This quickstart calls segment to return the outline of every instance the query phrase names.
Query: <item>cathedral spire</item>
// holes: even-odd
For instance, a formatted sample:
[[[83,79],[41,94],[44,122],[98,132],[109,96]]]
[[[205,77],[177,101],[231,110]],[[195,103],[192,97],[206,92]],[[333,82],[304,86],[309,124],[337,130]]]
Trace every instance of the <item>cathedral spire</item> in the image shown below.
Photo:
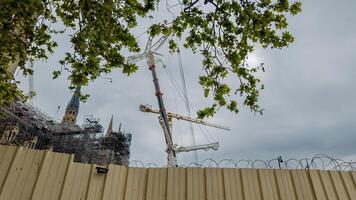
[[[112,136],[112,132],[114,131],[112,131],[113,127],[113,116],[112,116],[107,130],[106,137],[111,137]]]
[[[63,117],[63,118],[62,122],[71,123],[76,123],[77,117],[79,112],[80,98],[81,90],[81,86],[77,86],[74,93],[73,94],[70,101],[69,102],[66,108],[65,113]]]

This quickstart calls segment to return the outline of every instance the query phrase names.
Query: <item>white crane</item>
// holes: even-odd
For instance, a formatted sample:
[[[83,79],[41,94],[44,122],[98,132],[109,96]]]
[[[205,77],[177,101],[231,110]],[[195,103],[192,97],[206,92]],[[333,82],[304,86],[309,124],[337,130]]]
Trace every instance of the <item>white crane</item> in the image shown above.
[[[133,63],[141,60],[146,59],[148,67],[151,71],[155,88],[155,94],[157,97],[159,108],[154,112],[161,115],[158,118],[164,134],[166,144],[167,160],[167,165],[170,167],[178,167],[176,156],[176,152],[187,152],[195,150],[199,150],[204,149],[204,150],[211,149],[216,149],[219,147],[218,143],[214,143],[205,145],[201,145],[186,147],[178,147],[173,143],[171,126],[171,120],[170,120],[173,116],[178,117],[179,115],[174,115],[167,113],[164,104],[155,68],[155,59],[162,62],[159,58],[155,58],[155,55],[161,55],[156,52],[165,42],[168,38],[168,36],[164,36],[160,38],[152,46],[152,38],[149,38],[145,48],[144,52],[136,55],[131,56],[127,58],[127,62]],[[181,119],[187,120],[190,117],[181,117],[180,115],[180,120]],[[197,123],[197,121],[194,122]]]
[[[195,119],[190,117],[177,114],[171,112],[167,112],[168,119],[170,128],[171,131],[172,129],[172,118],[174,118],[178,120],[182,120],[187,121],[198,124],[200,124],[208,126],[225,130],[231,130],[227,127],[223,126],[217,124],[206,122],[200,119]],[[176,153],[185,152],[195,151],[200,150],[204,150],[206,151],[210,149],[217,150],[218,150],[219,146],[219,145],[220,144],[217,142],[213,143],[200,145],[196,145],[184,147],[182,146],[177,147],[177,145],[174,145],[174,146]],[[147,105],[140,105],[140,107],[139,108],[141,112],[148,112],[158,114],[160,113],[158,109],[153,109],[151,106]],[[162,122],[161,124],[161,125],[163,129]]]
[[[171,112],[167,112],[168,117],[170,117],[174,118],[178,120],[183,120],[198,124],[200,124],[208,126],[225,130],[230,130],[230,128],[220,125],[212,123],[206,122],[200,119],[195,119],[190,117],[177,114]],[[158,109],[155,109],[148,105],[140,105],[139,109],[143,112],[147,112],[159,114],[160,113]]]

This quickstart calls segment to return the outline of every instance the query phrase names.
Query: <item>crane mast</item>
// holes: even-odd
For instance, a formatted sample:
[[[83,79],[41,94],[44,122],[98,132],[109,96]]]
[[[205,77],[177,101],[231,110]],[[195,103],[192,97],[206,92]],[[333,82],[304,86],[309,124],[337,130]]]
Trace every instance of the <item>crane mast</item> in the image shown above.
[[[159,112],[160,116],[158,118],[164,134],[166,143],[167,161],[167,165],[170,167],[178,167],[176,156],[175,148],[173,142],[171,131],[169,124],[169,122],[165,108],[158,80],[157,75],[155,68],[155,59],[154,54],[159,55],[155,51],[159,49],[164,43],[168,38],[168,36],[163,36],[156,42],[152,46],[152,38],[149,38],[145,48],[144,52],[140,54],[131,56],[127,58],[127,62],[136,62],[140,60],[146,59],[148,67],[151,72],[155,89],[155,95],[156,95],[159,107]]]
[[[153,80],[155,88],[156,93],[155,94],[157,98],[159,107],[159,113],[160,115],[159,120],[163,130],[165,136],[167,148],[166,149],[168,156],[168,166],[178,167],[176,166],[178,166],[177,162],[176,155],[172,138],[171,130],[169,124],[168,117],[165,108],[163,100],[161,91],[160,90],[159,84],[157,76],[155,69],[155,65],[153,53],[149,52],[146,54],[147,64],[152,73]]]

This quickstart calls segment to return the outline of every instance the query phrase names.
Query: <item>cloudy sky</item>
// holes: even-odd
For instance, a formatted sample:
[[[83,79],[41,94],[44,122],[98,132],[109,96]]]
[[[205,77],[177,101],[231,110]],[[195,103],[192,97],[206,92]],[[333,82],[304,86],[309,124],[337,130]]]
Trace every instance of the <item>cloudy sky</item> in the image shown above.
[[[309,157],[318,153],[325,153],[335,157],[356,160],[356,93],[355,68],[356,26],[355,1],[312,0],[314,1],[303,1],[303,13],[289,19],[290,30],[295,36],[296,42],[288,48],[281,50],[272,50],[258,49],[250,57],[250,62],[265,63],[266,72],[259,76],[267,88],[261,93],[260,104],[265,110],[264,115],[256,115],[243,107],[238,115],[222,110],[212,118],[206,120],[230,127],[231,131],[227,131],[193,125],[197,144],[219,142],[221,146],[218,151],[199,152],[199,159],[211,158],[218,160],[227,158],[236,159],[272,159],[281,156],[287,158],[298,158]],[[106,128],[111,115],[114,115],[114,127],[118,128],[120,121],[125,130],[133,134],[131,159],[165,165],[164,138],[155,114],[141,113],[138,109],[139,104],[147,104],[157,107],[151,75],[144,62],[139,62],[140,70],[135,74],[129,77],[123,75],[117,70],[108,75],[113,80],[101,79],[84,88],[83,91],[91,94],[89,101],[81,106],[78,121],[82,123],[84,115],[95,115]],[[55,37],[61,48],[46,62],[38,62],[35,66],[34,84],[37,92],[36,105],[51,116],[61,118],[71,95],[67,88],[68,84],[65,76],[55,80],[51,80],[51,71],[57,68],[59,59],[63,56],[63,52],[70,47],[68,40],[62,37]],[[165,55],[162,59],[167,66],[167,70],[158,65],[158,72],[167,110],[182,114],[186,113],[183,101],[169,78],[167,71],[171,72],[179,84],[178,55],[163,51],[159,52]],[[190,101],[195,111],[210,102],[203,98],[202,91],[197,82],[198,75],[202,73],[200,62],[201,57],[185,50],[182,53],[182,63],[184,67]],[[191,145],[190,134],[188,123],[180,121],[173,121],[174,141],[180,145]],[[192,162],[194,157],[191,153],[178,155],[180,164]],[[21,87],[26,91],[28,87],[27,81],[18,73],[17,78],[22,81]],[[144,35],[139,38],[142,45],[146,39]],[[143,27],[136,32],[144,32]],[[58,104],[62,108],[57,112]]]

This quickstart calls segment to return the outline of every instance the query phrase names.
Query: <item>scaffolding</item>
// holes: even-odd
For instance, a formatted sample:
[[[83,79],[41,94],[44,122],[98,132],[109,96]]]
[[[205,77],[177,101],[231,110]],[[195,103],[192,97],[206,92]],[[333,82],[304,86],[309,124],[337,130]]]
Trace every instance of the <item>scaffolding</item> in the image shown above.
[[[103,126],[99,123],[99,119],[97,119],[92,116],[85,116],[84,122],[82,126],[72,123],[64,123],[51,117],[36,107],[26,103],[16,102],[11,105],[4,107],[0,107],[0,144],[15,145],[36,149],[49,149],[53,151],[58,152],[74,154],[74,161],[84,163],[96,163],[103,159],[102,155],[104,151],[110,152],[110,159],[106,159],[108,163],[127,165],[129,164],[131,139],[133,135],[121,131],[113,132],[112,136],[108,138],[103,136]]]

